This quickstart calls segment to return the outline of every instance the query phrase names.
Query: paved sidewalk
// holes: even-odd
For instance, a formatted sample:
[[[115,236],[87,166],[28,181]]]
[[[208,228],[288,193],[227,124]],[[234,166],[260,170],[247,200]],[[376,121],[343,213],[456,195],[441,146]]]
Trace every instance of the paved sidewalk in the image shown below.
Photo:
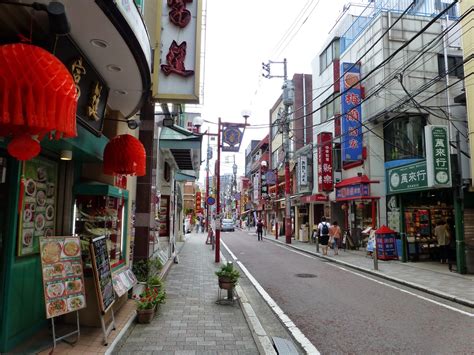
[[[320,253],[316,253],[316,245],[312,243],[305,243],[293,239],[290,245],[286,244],[284,236],[276,240],[275,237],[267,234],[264,238],[273,242],[284,244],[291,247],[343,265],[376,275],[392,281],[412,287],[423,291],[470,307],[474,307],[474,275],[462,275],[454,272],[450,272],[447,265],[434,262],[410,262],[404,263],[397,260],[383,261],[378,259],[378,271],[374,271],[374,262],[372,258],[366,256],[365,250],[340,250],[338,255],[334,255],[331,249],[329,251],[329,256],[324,256]],[[253,231],[248,233],[255,234]]]
[[[137,324],[122,344],[114,353],[123,354],[246,354],[259,354],[258,349],[238,301],[233,305],[217,305],[218,287],[217,278],[214,273],[218,268],[214,261],[214,255],[209,245],[205,245],[206,235],[193,233],[187,235],[187,239],[179,254],[179,263],[172,266],[165,280],[167,295],[166,303],[161,306],[158,314],[150,324]]]

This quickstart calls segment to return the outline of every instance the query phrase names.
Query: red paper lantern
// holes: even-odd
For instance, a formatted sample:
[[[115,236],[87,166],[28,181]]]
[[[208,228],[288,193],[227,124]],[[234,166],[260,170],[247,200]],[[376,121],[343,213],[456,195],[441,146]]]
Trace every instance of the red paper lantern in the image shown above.
[[[136,138],[128,134],[124,134],[115,137],[109,141],[104,150],[104,168],[103,170],[105,174],[112,175],[132,175],[141,176],[145,175],[146,169],[146,153],[143,144]]]
[[[343,205],[342,203],[341,209],[345,211],[346,210],[348,209],[348,206],[345,202]]]
[[[10,154],[20,160],[28,160],[39,154],[40,148],[38,142],[46,135],[54,139],[76,137],[76,118],[77,96],[75,84],[71,74],[60,60],[46,50],[33,45],[23,43],[0,45],[0,136],[13,138],[7,147]]]
[[[357,204],[357,208],[359,209],[363,209],[364,207],[364,203],[361,202]]]

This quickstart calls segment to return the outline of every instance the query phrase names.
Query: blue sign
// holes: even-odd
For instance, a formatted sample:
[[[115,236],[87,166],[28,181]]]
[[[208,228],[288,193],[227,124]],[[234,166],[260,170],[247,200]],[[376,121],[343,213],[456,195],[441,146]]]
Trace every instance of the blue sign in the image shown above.
[[[210,205],[214,205],[216,201],[214,197],[209,196],[207,199],[207,204]]]
[[[272,171],[268,171],[266,174],[266,181],[268,185],[274,185],[276,182],[276,174]]]
[[[362,184],[357,184],[336,188],[336,200],[338,201],[347,200],[351,200],[356,199],[362,197],[366,197],[370,196],[370,193],[369,184],[361,183]]]
[[[342,161],[347,162],[362,160],[362,145],[361,104],[361,86],[359,82],[360,78],[360,65],[351,63],[341,63],[341,70],[342,75],[341,80],[341,89],[342,93],[341,100],[341,139]]]

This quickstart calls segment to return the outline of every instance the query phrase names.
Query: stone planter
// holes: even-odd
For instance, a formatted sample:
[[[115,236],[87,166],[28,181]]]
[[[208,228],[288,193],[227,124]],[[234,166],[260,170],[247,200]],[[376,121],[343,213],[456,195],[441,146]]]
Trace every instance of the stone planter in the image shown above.
[[[218,277],[219,287],[219,288],[229,290],[234,288],[236,283],[236,282],[231,280],[231,279],[224,277],[220,276],[222,277]]]
[[[137,319],[138,323],[142,324],[146,324],[150,323],[153,318],[155,314],[155,308],[157,307],[155,307],[151,309],[137,310]]]

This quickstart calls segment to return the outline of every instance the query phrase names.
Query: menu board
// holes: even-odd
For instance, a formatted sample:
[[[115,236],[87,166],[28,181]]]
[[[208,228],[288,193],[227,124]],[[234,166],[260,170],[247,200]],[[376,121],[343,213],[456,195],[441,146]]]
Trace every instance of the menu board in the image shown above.
[[[105,235],[92,240],[90,247],[94,278],[96,283],[96,289],[100,307],[102,312],[105,313],[114,302],[115,298],[114,290],[113,286],[111,270]]]
[[[113,273],[113,286],[116,294],[119,297],[123,296],[127,291],[137,284],[137,280],[133,272],[127,267],[125,267],[116,272]]]
[[[159,219],[159,236],[168,236],[169,234],[169,223],[170,225],[169,216],[169,202],[170,196],[166,195],[162,195],[160,200]]]
[[[39,237],[49,237],[55,234],[56,199],[57,177],[57,163],[43,158],[35,158],[24,163],[22,175],[24,186],[24,191],[20,199],[20,214],[18,240],[18,256],[22,256],[39,253]]]
[[[85,293],[80,245],[80,241],[78,237],[52,236],[54,237],[40,237],[39,239],[45,302],[47,318],[57,317],[63,314],[79,310],[86,307]]]

